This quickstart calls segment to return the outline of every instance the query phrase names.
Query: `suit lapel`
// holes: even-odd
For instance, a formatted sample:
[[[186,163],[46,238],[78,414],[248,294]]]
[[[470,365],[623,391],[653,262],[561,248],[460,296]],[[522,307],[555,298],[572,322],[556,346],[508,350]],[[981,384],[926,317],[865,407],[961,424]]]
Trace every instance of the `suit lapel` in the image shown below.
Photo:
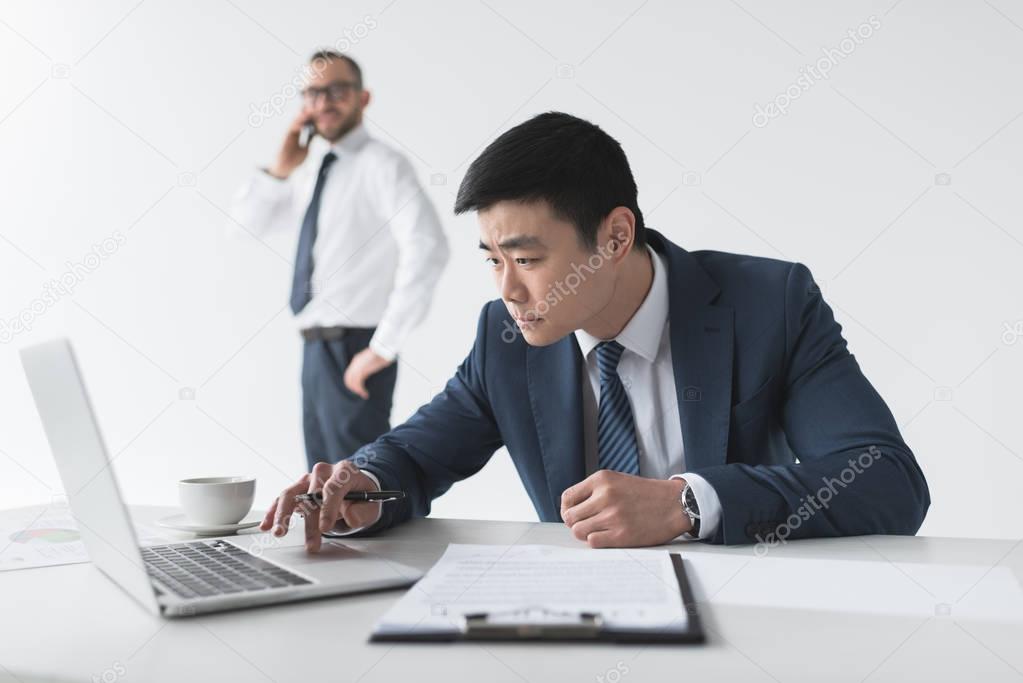
[[[564,490],[582,480],[585,476],[581,382],[582,375],[581,354],[574,335],[568,335],[549,347],[527,347],[527,370],[530,401],[540,445],[542,461],[550,493],[554,514],[559,515],[561,495]]]
[[[685,453],[686,469],[693,470],[726,463],[731,401],[734,337],[734,309],[727,307],[709,305],[720,289],[690,254],[653,231],[648,231],[651,246],[657,251],[667,255],[669,264],[669,314],[673,369]]]

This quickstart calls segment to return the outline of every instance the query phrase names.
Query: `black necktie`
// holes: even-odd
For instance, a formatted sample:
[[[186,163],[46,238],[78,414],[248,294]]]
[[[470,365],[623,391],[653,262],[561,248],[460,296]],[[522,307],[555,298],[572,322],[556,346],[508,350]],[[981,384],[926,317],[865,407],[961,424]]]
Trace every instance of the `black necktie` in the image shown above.
[[[303,219],[297,251],[290,302],[291,311],[297,315],[308,303],[312,297],[313,248],[317,235],[317,227],[321,195],[330,166],[338,158],[334,152],[329,152],[323,158],[311,200]]]

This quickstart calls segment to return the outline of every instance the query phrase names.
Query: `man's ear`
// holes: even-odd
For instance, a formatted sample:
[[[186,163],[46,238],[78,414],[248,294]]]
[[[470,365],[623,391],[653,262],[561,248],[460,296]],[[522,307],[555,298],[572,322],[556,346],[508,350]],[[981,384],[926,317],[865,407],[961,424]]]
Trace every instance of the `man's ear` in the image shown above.
[[[616,261],[628,254],[634,245],[635,239],[635,216],[631,210],[626,207],[620,206],[613,209],[604,220],[607,230],[601,230],[606,236],[604,246]]]
[[[368,106],[371,100],[371,92],[367,90],[362,90],[360,93],[361,101],[361,105],[363,109]]]

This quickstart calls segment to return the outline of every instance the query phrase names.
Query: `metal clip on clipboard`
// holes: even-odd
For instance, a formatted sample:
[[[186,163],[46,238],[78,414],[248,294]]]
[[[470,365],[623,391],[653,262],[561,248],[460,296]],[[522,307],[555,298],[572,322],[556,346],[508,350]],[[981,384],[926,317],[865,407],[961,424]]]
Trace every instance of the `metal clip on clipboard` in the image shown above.
[[[600,614],[589,612],[555,612],[539,606],[521,609],[490,613],[485,612],[464,614],[463,632],[465,639],[550,638],[554,639],[573,638],[599,638],[604,624],[603,619]]]

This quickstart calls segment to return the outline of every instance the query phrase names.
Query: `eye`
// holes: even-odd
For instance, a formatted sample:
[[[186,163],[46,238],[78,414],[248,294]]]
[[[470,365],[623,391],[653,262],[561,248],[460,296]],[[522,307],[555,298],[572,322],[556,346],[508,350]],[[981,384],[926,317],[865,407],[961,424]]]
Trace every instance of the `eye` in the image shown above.
[[[515,258],[517,265],[526,266],[534,263],[539,259],[522,257]]]
[[[498,259],[494,257],[486,257],[484,262],[488,264],[492,267],[496,267],[500,264],[499,263]]]

